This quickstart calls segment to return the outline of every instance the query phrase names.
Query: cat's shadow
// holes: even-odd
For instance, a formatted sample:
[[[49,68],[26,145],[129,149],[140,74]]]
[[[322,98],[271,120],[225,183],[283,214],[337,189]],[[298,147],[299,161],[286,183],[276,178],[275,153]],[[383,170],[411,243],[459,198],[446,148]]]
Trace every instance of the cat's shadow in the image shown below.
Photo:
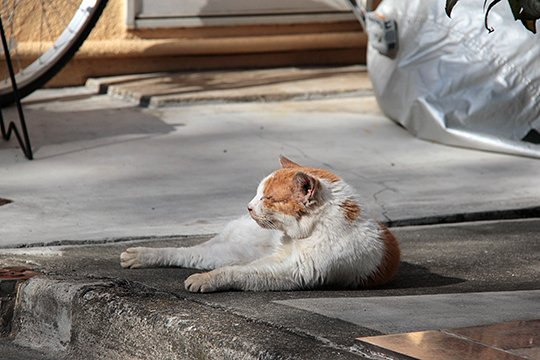
[[[434,288],[441,288],[447,286],[454,285],[466,282],[466,279],[443,275],[434,272],[425,266],[407,262],[401,260],[398,273],[392,281],[384,285],[369,289],[359,289],[363,292],[368,291],[376,293],[382,292],[385,293],[392,293],[396,292],[402,295],[407,293],[414,294],[418,293],[415,289],[427,289],[421,292],[426,292],[430,293],[440,291]],[[342,296],[342,291],[351,291],[338,287],[330,287],[323,289],[319,289],[319,291],[337,291],[336,296]],[[428,291],[427,288],[433,289]],[[358,290],[354,288],[352,291]]]
[[[412,263],[401,261],[398,273],[395,279],[390,283],[383,287],[389,289],[405,289],[416,288],[439,287],[457,284],[465,282],[465,279],[438,274],[433,272],[424,266]]]

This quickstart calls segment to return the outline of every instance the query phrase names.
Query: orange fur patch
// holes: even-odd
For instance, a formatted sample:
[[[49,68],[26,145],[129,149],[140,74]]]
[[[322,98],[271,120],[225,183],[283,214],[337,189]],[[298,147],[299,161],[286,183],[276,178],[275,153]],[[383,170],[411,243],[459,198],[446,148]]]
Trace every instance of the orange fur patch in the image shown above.
[[[357,203],[353,200],[352,199],[348,199],[339,205],[344,210],[344,214],[347,220],[352,223],[360,216],[360,212],[361,212],[360,208]]]
[[[307,174],[319,179],[323,179],[331,183],[333,183],[337,182],[341,180],[341,178],[329,171],[322,169],[315,168],[301,167],[302,168],[297,168],[297,170],[305,172]]]
[[[273,174],[266,182],[263,192],[264,197],[263,202],[264,206],[267,208],[281,213],[298,217],[303,213],[304,207],[300,202],[296,195],[295,190],[294,177],[298,170],[296,169],[280,169]]]
[[[316,178],[326,180],[332,183],[342,180],[338,176],[329,171],[322,169],[317,168],[305,167],[294,162],[284,156],[280,156],[280,162],[283,168],[289,169],[294,168],[297,170],[304,172]]]
[[[301,167],[294,166],[277,170],[267,181],[263,192],[264,198],[263,203],[266,208],[288,215],[299,217],[305,212],[305,207],[301,202],[301,198],[297,192],[294,180],[295,175],[299,172],[303,172],[317,179],[323,179],[332,182],[336,182],[340,180],[338,176],[328,171],[321,169]]]
[[[382,285],[393,279],[397,273],[400,261],[400,250],[399,243],[397,240],[387,227],[380,223],[381,232],[380,236],[384,243],[384,254],[381,262],[376,270],[366,281],[366,287],[373,287]]]

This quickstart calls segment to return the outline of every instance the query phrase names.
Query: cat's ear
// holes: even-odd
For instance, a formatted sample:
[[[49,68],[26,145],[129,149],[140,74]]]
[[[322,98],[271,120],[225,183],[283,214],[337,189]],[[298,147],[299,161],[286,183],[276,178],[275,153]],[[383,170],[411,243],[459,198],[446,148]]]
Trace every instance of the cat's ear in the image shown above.
[[[283,169],[284,168],[291,168],[300,167],[302,166],[290,160],[284,156],[282,155],[280,155],[280,163]]]
[[[298,197],[304,205],[308,205],[312,203],[320,186],[319,180],[303,172],[297,172],[294,177],[295,191]]]

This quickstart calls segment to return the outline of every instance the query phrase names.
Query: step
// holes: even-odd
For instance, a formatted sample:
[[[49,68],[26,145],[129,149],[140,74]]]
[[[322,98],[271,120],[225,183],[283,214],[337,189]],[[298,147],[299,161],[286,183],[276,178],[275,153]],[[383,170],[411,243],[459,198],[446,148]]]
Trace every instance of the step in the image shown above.
[[[372,86],[365,66],[349,66],[345,67],[317,68],[285,68],[252,70],[212,71],[192,73],[158,73],[131,75],[89,79],[85,85],[92,90],[136,103],[142,106],[154,107],[173,106],[205,103],[260,102],[313,99],[340,96],[373,95]]]

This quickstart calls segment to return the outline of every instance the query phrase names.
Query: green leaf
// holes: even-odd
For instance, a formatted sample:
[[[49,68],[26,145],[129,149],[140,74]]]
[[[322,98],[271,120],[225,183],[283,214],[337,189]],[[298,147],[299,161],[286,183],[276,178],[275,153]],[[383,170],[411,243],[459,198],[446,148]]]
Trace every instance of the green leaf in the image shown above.
[[[458,0],[447,0],[445,10],[448,17],[451,17],[451,13],[454,6],[457,4]]]
[[[518,20],[520,15],[521,7],[520,0],[508,0],[513,14],[515,20]]]
[[[523,24],[527,29],[535,34],[536,34],[536,20],[521,20]]]
[[[520,0],[520,3],[522,7],[522,11],[521,14],[523,15],[522,18],[532,19],[536,19],[540,18],[540,0]]]

